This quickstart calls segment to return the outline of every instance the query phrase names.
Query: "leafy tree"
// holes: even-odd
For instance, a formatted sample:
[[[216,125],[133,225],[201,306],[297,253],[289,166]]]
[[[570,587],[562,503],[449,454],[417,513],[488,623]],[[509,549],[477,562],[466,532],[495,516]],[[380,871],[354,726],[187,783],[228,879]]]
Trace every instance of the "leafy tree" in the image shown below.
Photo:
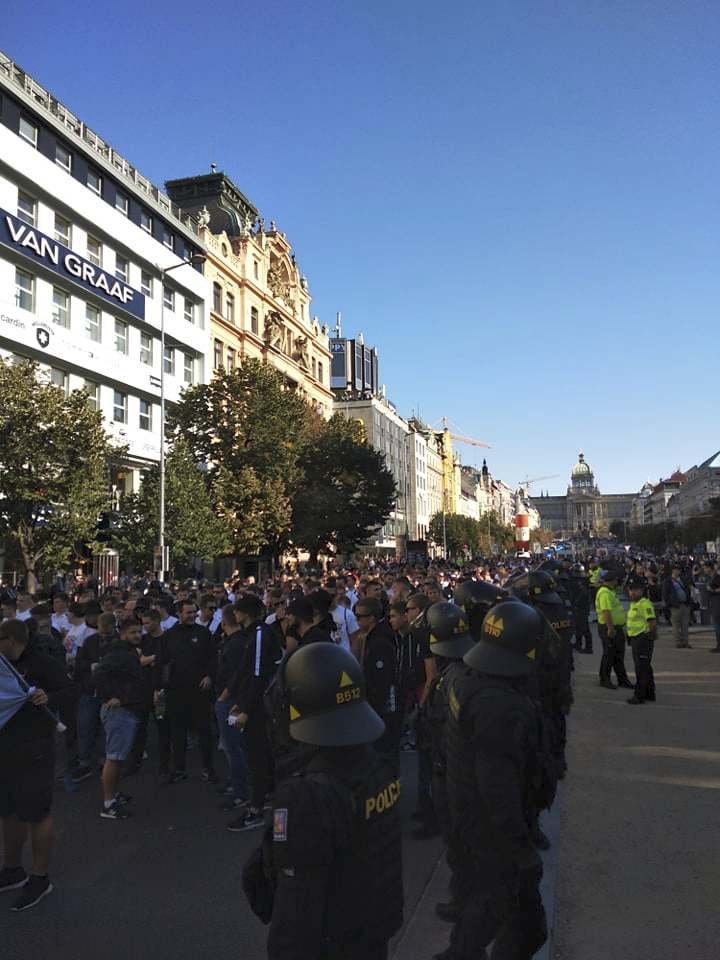
[[[553,535],[552,531],[542,527],[539,527],[531,531],[530,536],[530,542],[540,544],[540,546],[545,547],[551,543],[553,539]]]
[[[26,577],[27,588],[34,592],[41,577],[68,562],[76,545],[88,545],[95,535],[99,513],[107,506],[109,486],[109,462],[122,451],[112,446],[103,426],[101,412],[91,411],[85,391],[73,391],[67,398],[60,388],[47,384],[39,375],[38,365],[29,361],[17,364],[0,361],[0,532],[16,549]]]
[[[609,530],[610,534],[616,537],[620,540],[624,540],[627,534],[627,524],[620,520],[613,520],[609,526]]]
[[[299,395],[286,390],[281,375],[267,364],[250,358],[233,372],[218,370],[210,383],[189,388],[169,418],[168,429],[171,436],[186,440],[191,460],[204,466],[211,495],[219,516],[225,520],[233,548],[240,553],[256,552],[265,545],[274,543],[291,529],[290,496],[301,480],[300,453],[303,447],[306,422],[315,416]]]
[[[225,520],[216,514],[203,474],[191,457],[187,443],[179,438],[165,457],[165,503],[166,541],[169,546],[171,565],[187,565],[195,558],[209,561],[226,552],[231,547]],[[119,550],[122,563],[127,562],[137,569],[146,569],[152,565],[153,550],[159,539],[159,500],[160,482],[158,465],[149,469],[143,476],[139,492],[125,497],[123,501],[118,532],[113,536],[113,544]]]
[[[369,539],[373,532],[387,520],[395,504],[396,488],[392,473],[386,468],[384,455],[367,444],[360,424],[336,414],[327,422],[318,419],[309,424],[305,453],[302,459],[303,478],[292,499],[292,540],[295,545],[305,547],[314,561],[319,552],[333,548],[342,551],[350,551]]]

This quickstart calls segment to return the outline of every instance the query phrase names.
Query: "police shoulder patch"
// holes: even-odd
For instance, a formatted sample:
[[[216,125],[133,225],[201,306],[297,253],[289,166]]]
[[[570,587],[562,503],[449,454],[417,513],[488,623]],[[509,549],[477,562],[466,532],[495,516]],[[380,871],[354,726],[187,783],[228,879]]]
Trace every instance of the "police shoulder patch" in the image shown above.
[[[273,842],[283,842],[287,841],[287,832],[288,812],[288,808],[278,808],[274,810],[273,819]]]

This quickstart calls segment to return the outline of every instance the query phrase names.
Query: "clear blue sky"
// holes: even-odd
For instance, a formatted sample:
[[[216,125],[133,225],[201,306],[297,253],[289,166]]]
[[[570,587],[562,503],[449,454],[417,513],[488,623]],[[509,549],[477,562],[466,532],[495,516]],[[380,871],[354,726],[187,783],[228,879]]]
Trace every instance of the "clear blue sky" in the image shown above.
[[[525,475],[561,474],[541,486],[562,493],[579,449],[584,449],[604,492],[625,492],[706,458],[719,447],[718,402],[720,259],[718,59],[720,12],[715,2],[644,0],[455,0],[446,4],[419,0],[218,0],[208,3],[26,1],[6,6],[0,45],[154,181],[205,172],[213,159],[290,239],[312,288],[315,312],[331,327],[340,308],[347,336],[360,331],[381,349],[381,372],[391,397],[406,416],[416,408],[428,422],[445,415],[464,432],[493,443],[487,457],[494,472],[511,483]],[[483,452],[464,447],[466,463]]]

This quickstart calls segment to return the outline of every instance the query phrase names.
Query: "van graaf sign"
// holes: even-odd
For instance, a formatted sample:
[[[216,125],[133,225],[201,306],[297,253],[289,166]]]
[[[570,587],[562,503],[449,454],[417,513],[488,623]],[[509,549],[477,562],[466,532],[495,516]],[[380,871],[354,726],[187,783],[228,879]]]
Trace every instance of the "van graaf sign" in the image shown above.
[[[0,243],[16,251],[116,306],[121,306],[139,319],[145,319],[145,297],[139,292],[22,221],[0,208]]]

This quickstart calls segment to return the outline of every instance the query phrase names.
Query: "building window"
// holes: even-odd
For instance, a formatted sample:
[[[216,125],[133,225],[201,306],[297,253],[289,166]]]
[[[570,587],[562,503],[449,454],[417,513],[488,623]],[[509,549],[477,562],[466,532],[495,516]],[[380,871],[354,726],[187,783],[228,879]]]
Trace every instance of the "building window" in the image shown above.
[[[152,234],[152,218],[150,214],[145,210],[141,208],[140,215],[140,225],[142,229],[151,234]]]
[[[222,289],[220,284],[214,281],[213,286],[213,310],[220,315],[222,314]]]
[[[143,295],[150,297],[153,295],[153,279],[150,273],[143,270],[141,273],[141,291]]]
[[[140,337],[140,362],[146,365],[152,366],[153,360],[153,341],[151,335],[141,332]]]
[[[99,196],[102,196],[102,178],[99,172],[88,167],[86,183],[88,188]]]
[[[36,225],[37,211],[37,203],[35,199],[23,191],[19,191],[18,196],[17,218],[34,227]]]
[[[85,321],[85,333],[90,339],[97,342],[101,342],[101,312],[93,304],[86,304]]]
[[[259,335],[259,318],[258,309],[255,307],[251,307],[250,313],[251,315],[251,332],[256,335]]]
[[[233,324],[235,323],[235,301],[234,296],[230,293],[226,293],[226,311],[225,316],[227,321]]]
[[[127,423],[127,394],[119,391],[115,390],[113,400],[113,419],[115,422],[124,424]]]
[[[152,404],[146,400],[140,399],[139,414],[139,426],[141,430],[152,431]]]
[[[70,305],[71,301],[70,296],[65,290],[53,285],[53,306],[52,319],[54,323],[65,328],[70,328]]]
[[[228,347],[226,354],[226,369],[231,372],[235,370],[235,352],[233,348]]]
[[[69,390],[69,379],[68,374],[64,371],[52,368],[50,372],[50,380],[52,385],[62,390],[65,396],[68,396]]]
[[[34,123],[21,116],[19,122],[19,135],[34,147],[37,147],[38,128]]]
[[[175,305],[175,292],[167,287],[163,287],[163,303],[165,307],[169,310],[174,311]]]
[[[195,320],[195,305],[189,298],[185,297],[184,304],[184,317],[187,322],[194,324]]]
[[[259,264],[258,260],[254,260],[253,263],[254,275],[254,279],[259,279]]]
[[[19,268],[16,268],[15,275],[15,301],[17,306],[34,313],[35,291],[35,280],[34,276]]]
[[[170,346],[165,345],[164,349],[163,364],[165,373],[167,374],[174,375],[175,369],[174,349]]]
[[[162,225],[162,242],[169,250],[174,251],[174,236],[170,230],[166,226]]]
[[[102,267],[102,243],[96,238],[89,234],[87,235],[87,257],[90,262],[99,267]]]
[[[313,356],[312,361],[312,374],[313,378],[315,378],[317,373],[316,368],[316,360]]]
[[[129,263],[128,259],[118,253],[116,256],[116,263],[115,276],[127,284],[129,281]]]
[[[128,324],[121,319],[115,318],[114,323],[115,349],[116,351],[126,355],[128,354]]]
[[[84,380],[84,389],[88,395],[88,405],[92,410],[97,411],[100,409],[100,389],[99,384],[91,380]]]
[[[189,385],[192,385],[194,381],[194,366],[193,357],[186,353],[184,356],[184,382]]]
[[[128,216],[129,204],[128,197],[117,189],[115,199],[115,208],[125,216]]]
[[[71,247],[72,226],[69,220],[56,213],[54,220],[54,236],[56,241],[67,247]]]
[[[67,148],[58,142],[55,146],[55,163],[67,171],[71,173],[72,165],[72,154]]]
[[[213,366],[215,370],[219,369],[223,364],[223,345],[220,340],[214,339],[214,361]]]
[[[318,363],[318,368],[317,366],[318,371],[317,376],[318,381],[322,384],[324,381],[324,372],[322,363]]]

